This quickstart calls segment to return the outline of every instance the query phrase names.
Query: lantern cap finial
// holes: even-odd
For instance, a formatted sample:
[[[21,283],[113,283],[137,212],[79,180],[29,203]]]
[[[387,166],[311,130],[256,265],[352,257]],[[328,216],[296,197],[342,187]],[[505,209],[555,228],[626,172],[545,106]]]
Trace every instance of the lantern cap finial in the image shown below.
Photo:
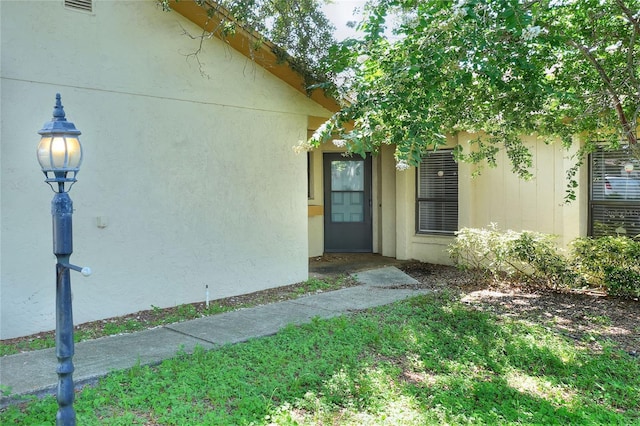
[[[67,121],[63,106],[61,102],[61,96],[58,92],[56,95],[56,103],[54,107],[52,120],[44,124],[42,129],[38,133],[43,136],[47,135],[64,133],[65,134],[79,136],[81,133],[72,122]]]
[[[58,121],[66,121],[64,109],[62,104],[61,103],[61,97],[60,93],[56,93],[56,105],[54,106],[53,115],[53,120]]]

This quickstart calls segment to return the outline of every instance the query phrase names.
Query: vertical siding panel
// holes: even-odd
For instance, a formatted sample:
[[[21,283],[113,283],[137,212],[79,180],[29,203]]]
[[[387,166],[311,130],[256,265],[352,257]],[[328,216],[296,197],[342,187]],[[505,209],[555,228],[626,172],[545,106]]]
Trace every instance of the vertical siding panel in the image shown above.
[[[546,173],[542,174],[538,172],[538,167],[541,163],[539,145],[535,143],[535,139],[531,137],[525,137],[524,143],[530,151],[533,157],[533,164],[531,170],[534,176],[530,181],[525,181],[524,179],[518,178],[520,185],[520,204],[521,220],[520,227],[516,230],[533,230],[538,228],[541,222],[545,221],[544,215],[540,215],[538,209],[538,198],[537,196],[538,188],[545,185]]]
[[[499,228],[508,229],[520,229],[522,225],[522,211],[520,206],[521,188],[520,180],[511,170],[510,162],[503,150],[500,157],[500,162],[499,166],[502,172],[503,184],[503,190],[501,192],[505,196],[498,195],[502,200],[501,206],[504,213],[502,221],[498,222]]]

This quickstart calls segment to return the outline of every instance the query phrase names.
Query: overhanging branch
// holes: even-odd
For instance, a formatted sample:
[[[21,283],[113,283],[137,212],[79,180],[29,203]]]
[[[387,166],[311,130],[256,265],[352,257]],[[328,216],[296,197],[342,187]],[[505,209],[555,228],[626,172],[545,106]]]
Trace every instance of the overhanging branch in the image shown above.
[[[620,99],[606,71],[587,47],[569,39],[568,43],[573,47],[577,48],[587,59],[593,66],[600,76],[612,101],[624,134],[630,145],[635,145],[637,141],[635,133],[626,116]]]
[[[634,32],[639,35],[640,35],[640,23],[631,10],[626,6],[622,0],[616,0],[616,4],[621,8],[626,17],[633,26],[634,28]]]

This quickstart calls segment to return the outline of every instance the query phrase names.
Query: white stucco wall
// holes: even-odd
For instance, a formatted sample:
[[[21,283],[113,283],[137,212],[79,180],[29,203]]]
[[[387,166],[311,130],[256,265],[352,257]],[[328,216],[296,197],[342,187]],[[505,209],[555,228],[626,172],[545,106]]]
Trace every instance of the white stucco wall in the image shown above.
[[[52,253],[50,203],[53,194],[45,182],[34,155],[42,123],[50,120],[56,92],[60,92],[67,116],[81,132],[85,158],[75,186],[69,194],[74,202],[74,264],[92,266],[95,274],[88,279],[73,273],[74,321],[79,323],[142,310],[204,300],[206,284],[213,299],[306,280],[308,270],[306,160],[290,148],[307,135],[307,115],[326,116],[329,112],[216,39],[208,40],[200,56],[207,77],[202,76],[195,61],[185,56],[195,50],[198,42],[182,35],[183,27],[196,35],[200,30],[175,12],[163,13],[153,1],[95,1],[92,15],[64,9],[62,1],[0,1],[1,31],[1,98],[0,309],[0,339],[53,329],[55,313],[54,257]],[[98,217],[107,223],[103,229],[97,226]]]

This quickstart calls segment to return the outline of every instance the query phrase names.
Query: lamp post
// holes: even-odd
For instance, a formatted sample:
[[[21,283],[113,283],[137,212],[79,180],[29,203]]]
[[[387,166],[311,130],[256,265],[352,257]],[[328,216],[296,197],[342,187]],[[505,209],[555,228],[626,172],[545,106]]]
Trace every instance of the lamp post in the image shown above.
[[[38,133],[42,136],[37,149],[37,157],[46,178],[45,182],[49,184],[55,193],[52,202],[51,212],[53,221],[53,252],[56,257],[56,354],[58,361],[57,371],[58,377],[57,399],[59,407],[55,422],[59,426],[76,425],[75,412],[73,408],[74,394],[73,374],[74,368],[72,359],[74,354],[73,323],[70,278],[70,269],[76,270],[87,276],[91,274],[90,268],[82,268],[68,263],[72,252],[72,221],[73,205],[68,193],[74,183],[82,161],[82,150],[78,137],[81,133],[72,123],[66,120],[60,94],[57,94],[52,120],[46,123]]]

